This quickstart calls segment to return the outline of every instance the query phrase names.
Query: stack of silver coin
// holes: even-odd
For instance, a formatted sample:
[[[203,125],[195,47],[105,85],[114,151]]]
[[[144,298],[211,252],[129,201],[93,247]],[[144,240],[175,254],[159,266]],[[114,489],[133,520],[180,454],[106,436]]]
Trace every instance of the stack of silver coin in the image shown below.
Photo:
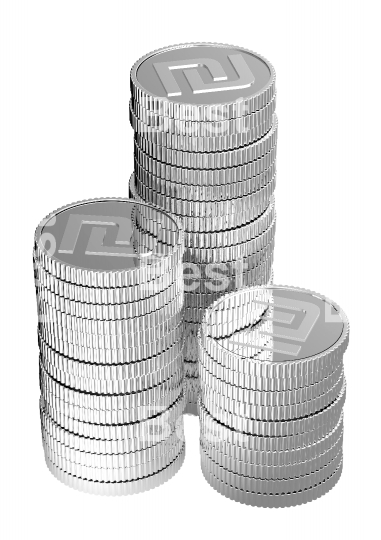
[[[197,414],[197,397],[199,387],[197,333],[204,310],[218,297],[243,285],[269,284],[272,269],[275,227],[275,216],[273,195],[276,178],[277,119],[274,114],[276,99],[274,70],[270,63],[259,55],[238,47],[216,44],[196,43],[168,47],[148,54],[136,62],[131,71],[131,86],[130,121],[135,133],[135,171],[130,180],[130,196],[157,206],[181,218],[185,232],[185,370],[188,383],[188,404],[186,412]]]
[[[214,303],[206,312],[199,332],[200,362],[200,444],[202,471],[209,484],[220,493],[231,499],[254,506],[273,507],[291,506],[311,501],[321,496],[335,485],[342,471],[343,427],[343,410],[346,388],[343,367],[343,356],[349,340],[349,325],[346,316],[336,304],[319,294],[296,288],[268,286],[247,288],[227,295]]]
[[[184,460],[185,450],[182,425],[187,393],[184,387],[183,344],[183,303],[184,295],[182,279],[183,235],[181,224],[164,212],[127,199],[95,199],[65,206],[49,215],[38,227],[35,234],[34,263],[39,320],[38,337],[40,353],[41,423],[46,462],[54,476],[71,487],[94,494],[120,495],[140,492],[158,486],[176,473]]]

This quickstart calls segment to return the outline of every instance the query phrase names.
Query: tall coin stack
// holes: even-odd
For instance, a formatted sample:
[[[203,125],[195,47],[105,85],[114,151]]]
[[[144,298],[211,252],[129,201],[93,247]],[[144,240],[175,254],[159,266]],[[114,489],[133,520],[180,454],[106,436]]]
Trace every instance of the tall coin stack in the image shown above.
[[[69,486],[91,493],[114,495],[136,493],[158,486],[176,473],[184,459],[185,445],[182,433],[183,411],[186,404],[186,391],[183,386],[183,291],[182,276],[183,232],[176,220],[159,210],[127,199],[95,199],[66,206],[50,214],[36,229],[34,249],[34,263],[39,320],[38,335],[40,353],[41,423],[46,462],[53,475]]]
[[[349,340],[349,325],[346,316],[336,304],[319,294],[296,288],[268,286],[247,288],[227,295],[213,304],[206,312],[199,334],[200,358],[200,419],[201,431],[200,446],[202,471],[207,481],[215,490],[229,498],[252,506],[277,507],[298,505],[316,499],[331,489],[341,476],[343,453],[343,410],[346,388],[343,367],[343,356]]]
[[[241,48],[217,44],[197,43],[169,47],[148,54],[135,63],[131,71],[131,87],[130,120],[134,131],[135,171],[130,180],[130,194],[135,200],[148,202],[181,218],[185,232],[184,275],[185,281],[185,371],[189,389],[187,412],[197,414],[197,398],[199,386],[197,332],[205,309],[222,294],[245,285],[262,285],[270,282],[274,248],[275,216],[273,195],[276,177],[277,120],[275,116],[275,73],[270,63],[259,55]]]

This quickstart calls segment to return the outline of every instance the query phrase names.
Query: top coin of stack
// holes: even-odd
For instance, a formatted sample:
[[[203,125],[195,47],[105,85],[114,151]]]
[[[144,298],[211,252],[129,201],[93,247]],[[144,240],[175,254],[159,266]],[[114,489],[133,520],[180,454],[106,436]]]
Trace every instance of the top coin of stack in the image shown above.
[[[202,471],[209,484],[222,494],[241,503],[269,507],[290,506],[311,501],[327,492],[338,480],[342,471],[343,411],[346,388],[343,367],[343,356],[349,340],[349,326],[347,318],[338,305],[319,294],[298,288],[269,286],[248,288],[224,296],[207,309],[199,334],[200,358],[200,417],[201,431],[200,444]]]
[[[40,351],[41,423],[46,462],[52,473],[67,485],[92,493],[119,495],[139,492],[156,486],[169,478],[178,470],[184,458],[185,447],[182,435],[182,417],[186,396],[183,386],[183,297],[182,274],[183,234],[181,226],[170,216],[149,206],[124,199],[95,199],[66,206],[48,216],[35,231],[34,262],[39,319],[38,336]]]
[[[269,282],[272,268],[275,226],[275,214],[273,196],[276,178],[275,166],[277,135],[275,73],[270,63],[261,56],[243,48],[217,44],[196,43],[168,47],[148,54],[135,63],[131,71],[131,86],[130,121],[135,133],[135,172],[130,181],[130,194],[137,200],[149,202],[181,218],[185,231],[185,264],[193,274],[185,276],[185,331],[186,339],[185,362],[190,389],[188,412],[195,412],[198,383],[198,352],[196,336],[204,309],[220,295],[243,285],[262,285]]]

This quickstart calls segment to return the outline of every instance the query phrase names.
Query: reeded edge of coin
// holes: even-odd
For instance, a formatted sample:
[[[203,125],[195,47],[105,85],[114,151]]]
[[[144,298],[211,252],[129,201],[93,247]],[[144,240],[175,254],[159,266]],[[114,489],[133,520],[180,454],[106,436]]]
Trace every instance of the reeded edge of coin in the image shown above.
[[[323,368],[324,366],[332,363],[335,358],[342,358],[349,342],[349,322],[347,317],[339,305],[334,302],[323,295],[307,289],[286,286],[284,285],[271,285],[271,289],[285,289],[297,291],[317,297],[334,307],[340,315],[343,323],[343,331],[340,337],[337,341],[324,351],[306,358],[284,362],[280,361],[259,361],[256,359],[246,359],[259,366],[258,375],[268,378],[297,378],[303,372],[311,371],[311,367],[318,364]],[[251,287],[244,287],[237,291],[227,294],[214,302],[206,311],[199,332],[199,342],[204,349],[215,359],[221,357],[242,359],[242,356],[219,346],[214,338],[209,335],[207,319],[219,303],[239,294],[245,295],[245,292],[259,288],[266,289],[266,287],[249,286]]]
[[[171,464],[164,469],[144,479],[127,482],[113,483],[99,482],[84,480],[64,472],[53,464],[46,455],[46,465],[54,477],[67,486],[80,491],[96,495],[121,496],[125,495],[136,494],[150,490],[161,485],[173,477],[179,470],[184,462],[185,454],[185,444],[184,448]]]
[[[210,405],[206,404],[201,400],[199,405],[200,409],[206,412],[212,418],[220,424],[238,433],[261,437],[288,437],[296,435],[302,435],[306,433],[315,431],[322,426],[327,426],[333,421],[340,416],[345,402],[346,394],[346,385],[344,379],[342,388],[339,394],[334,401],[324,408],[314,413],[302,417],[289,420],[257,420],[245,418],[218,408],[215,404]]]
[[[167,195],[172,198],[184,199],[188,199],[194,202],[219,202],[233,198],[234,199],[250,195],[269,183],[276,173],[276,163],[271,164],[268,168],[258,175],[241,181],[219,184],[203,185],[197,184],[176,182],[153,175],[145,169],[135,160],[134,167],[136,180],[147,187],[163,195]]]
[[[174,213],[181,219],[188,218],[210,219],[221,218],[229,212],[234,220],[238,220],[237,214],[246,213],[254,220],[258,218],[263,211],[258,212],[258,207],[261,209],[269,204],[270,199],[274,192],[276,186],[277,174],[275,173],[268,183],[247,195],[243,195],[237,198],[217,201],[195,201],[164,195],[145,185],[134,175],[130,183],[133,183],[136,192],[142,200],[149,200],[154,207],[162,208],[166,208],[166,212]],[[251,214],[249,209],[253,209]]]
[[[202,469],[203,476],[208,483],[215,491],[228,498],[242,504],[266,508],[276,508],[296,506],[310,502],[319,498],[328,492],[336,485],[340,478],[342,471],[343,464],[341,462],[338,468],[331,476],[312,488],[288,494],[278,495],[258,494],[233,487],[218,479],[214,474],[210,473],[206,470]]]
[[[278,119],[276,114],[272,114],[273,123],[269,131],[263,137],[248,144],[235,149],[216,152],[195,152],[183,150],[171,149],[151,142],[144,138],[135,138],[134,144],[145,153],[158,161],[171,165],[185,168],[206,169],[215,169],[236,167],[254,161],[258,160],[264,155],[270,152],[277,145],[278,129]]]
[[[169,46],[152,51],[146,54],[136,61],[131,69],[130,76],[130,85],[132,97],[143,105],[147,110],[151,110],[170,117],[181,119],[209,121],[214,118],[235,118],[260,109],[267,104],[271,100],[275,93],[275,84],[276,78],[275,71],[271,63],[261,55],[245,48],[226,44],[207,42],[197,42],[193,43],[186,43]],[[208,105],[184,104],[171,101],[167,98],[156,96],[146,90],[139,82],[137,78],[137,72],[141,64],[147,59],[154,55],[175,49],[195,47],[198,46],[212,46],[224,48],[236,48],[254,55],[265,63],[270,71],[270,79],[266,86],[258,92],[252,96],[238,100],[230,101],[224,103]]]
[[[237,148],[250,144],[258,140],[262,137],[270,130],[272,123],[272,118],[269,118],[257,127],[248,130],[241,133],[235,133],[231,135],[222,134],[219,136],[195,136],[176,134],[161,131],[157,128],[148,126],[139,120],[130,110],[130,123],[134,130],[134,135],[135,141],[143,137],[152,143],[165,147],[169,149],[193,152],[220,152]]]
[[[40,398],[40,415],[45,415],[56,425],[67,432],[68,436],[70,436],[92,440],[103,440],[110,443],[127,440],[132,441],[131,448],[137,450],[147,448],[146,434],[159,428],[161,435],[163,426],[170,425],[175,425],[178,420],[183,414],[187,398],[187,381],[184,381],[182,390],[176,400],[167,408],[160,407],[158,414],[145,419],[130,423],[118,424],[95,424],[80,420],[75,419],[64,414],[64,410],[58,412],[46,402],[42,395]],[[164,440],[165,436],[155,441]]]
[[[229,460],[256,465],[275,467],[282,467],[314,459],[324,453],[338,442],[343,442],[344,423],[343,421],[344,413],[342,412],[338,422],[327,434],[312,444],[306,445],[299,448],[287,449],[275,449],[271,450],[243,447],[237,442],[218,437],[210,426],[205,426],[201,420],[200,424],[200,443]]]
[[[220,134],[222,137],[238,135],[248,132],[254,129],[259,128],[269,121],[271,121],[276,108],[276,94],[274,94],[273,99],[261,109],[233,119],[219,119],[208,121],[199,121],[174,119],[156,113],[156,112],[148,110],[135,100],[131,99],[129,104],[130,122],[134,130],[137,128],[143,130],[143,134],[149,133],[151,129],[159,130],[170,135],[178,135],[185,137],[210,138]],[[144,124],[138,124],[138,120]]]
[[[107,288],[112,287],[124,287],[139,284],[143,281],[146,282],[165,273],[165,272],[178,264],[182,257],[184,249],[184,232],[180,221],[175,216],[170,216],[162,209],[155,208],[146,203],[138,201],[133,201],[128,198],[114,198],[106,197],[83,200],[63,206],[52,212],[42,220],[36,229],[34,238],[36,255],[37,259],[46,271],[58,278],[68,282],[91,287]],[[54,260],[50,255],[41,242],[41,235],[46,223],[57,214],[68,209],[89,203],[104,202],[106,201],[113,202],[126,202],[130,204],[139,204],[156,211],[160,211],[175,223],[178,229],[178,240],[172,251],[169,255],[162,255],[158,263],[128,270],[113,270],[109,271],[95,270],[90,270],[83,268],[78,268],[62,261]]]
[[[215,234],[215,233],[242,227],[259,218],[266,210],[273,195],[273,193],[268,193],[268,199],[258,206],[253,208],[249,208],[247,211],[230,215],[225,214],[213,217],[203,217],[185,216],[182,214],[177,214],[177,218],[181,219],[185,230],[189,233],[210,233]],[[129,187],[131,197],[135,200],[139,201],[143,200],[137,192],[135,186],[135,178],[133,174],[130,178]],[[161,208],[161,207],[153,203],[151,204],[157,208]],[[274,184],[271,186],[275,188]]]

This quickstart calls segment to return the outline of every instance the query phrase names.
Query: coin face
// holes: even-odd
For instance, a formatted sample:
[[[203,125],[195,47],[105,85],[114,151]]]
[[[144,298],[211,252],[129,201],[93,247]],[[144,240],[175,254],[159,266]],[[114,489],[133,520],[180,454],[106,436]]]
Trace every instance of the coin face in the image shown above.
[[[249,358],[260,358],[266,361],[281,362],[290,362],[314,357],[334,348],[347,336],[348,324],[346,316],[337,305],[323,296],[302,289],[273,286],[246,289],[229,295],[214,304],[207,314],[203,326],[204,335],[213,335],[216,344],[231,354]]]
[[[271,85],[274,78],[274,72],[271,64],[259,55],[241,48],[215,44],[189,44],[170,47],[152,53],[143,58],[140,64],[135,67],[132,76],[135,83],[148,94],[157,97],[166,98],[177,103],[202,105],[221,104],[257,95],[263,92]]]
[[[165,213],[146,205],[126,200],[117,200],[103,199],[74,204],[57,211],[44,221],[37,231],[36,237],[39,247],[53,259],[74,267],[89,270],[97,270],[110,271],[132,269],[155,262],[164,255],[170,255],[173,248],[165,239],[169,230],[175,243],[179,232],[176,222]],[[152,229],[156,232],[148,235],[142,230],[148,221],[152,224]]]

